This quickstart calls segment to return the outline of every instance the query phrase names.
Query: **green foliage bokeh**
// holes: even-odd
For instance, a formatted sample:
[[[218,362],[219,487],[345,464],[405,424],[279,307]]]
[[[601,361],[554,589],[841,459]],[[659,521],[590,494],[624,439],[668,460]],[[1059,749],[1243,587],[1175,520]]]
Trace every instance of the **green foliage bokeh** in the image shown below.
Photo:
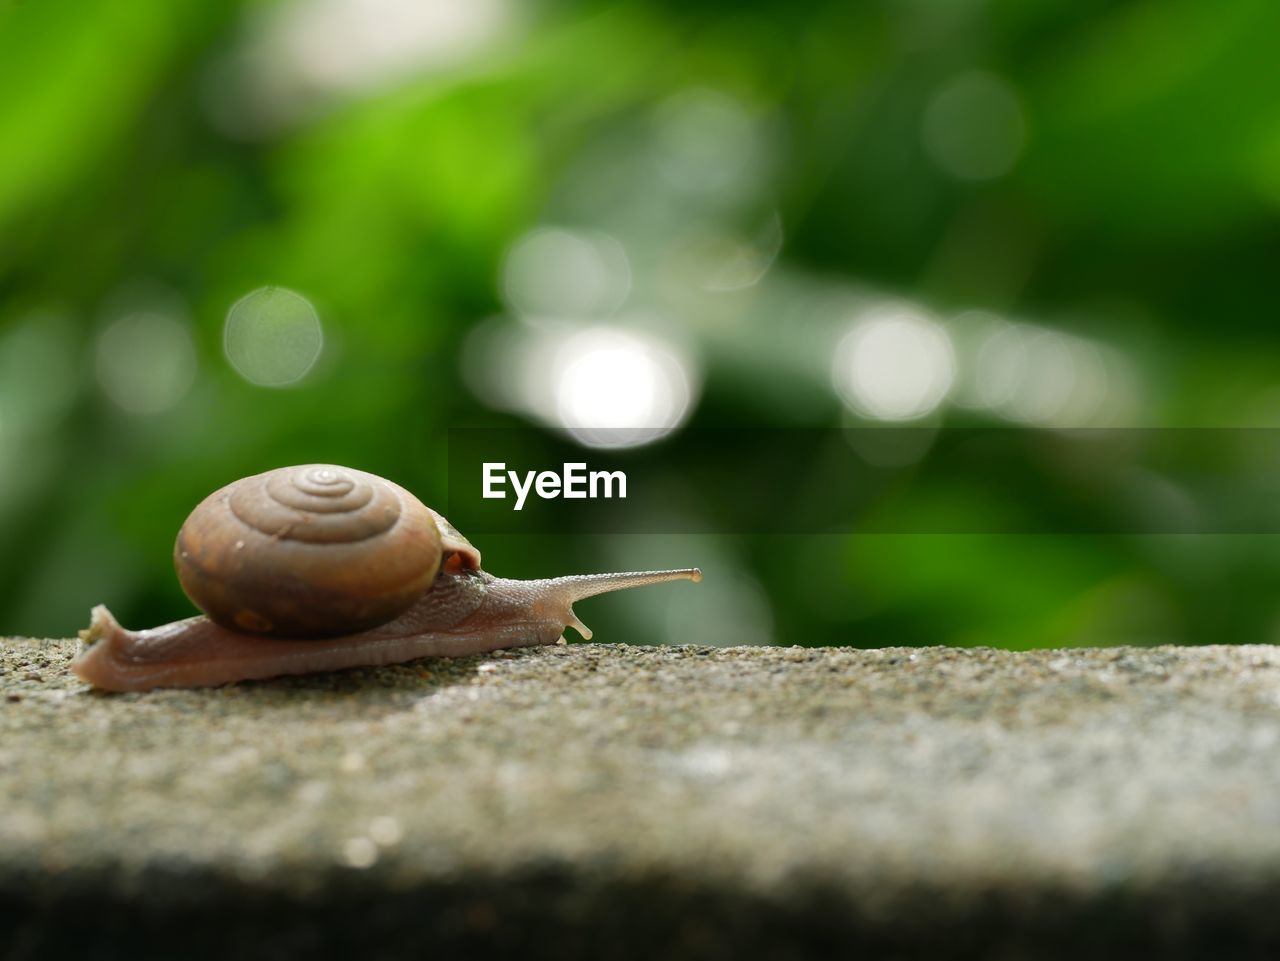
[[[469,334],[506,310],[500,276],[511,244],[540,223],[606,231],[659,251],[673,211],[752,238],[780,224],[780,246],[763,279],[732,292],[661,302],[662,284],[633,290],[634,309],[661,308],[699,356],[704,381],[688,425],[837,426],[849,418],[820,364],[793,363],[778,342],[805,343],[806,305],[854,288],[910,300],[946,319],[973,309],[1024,319],[1107,346],[1142,386],[1126,422],[1134,426],[1277,426],[1280,417],[1280,9],[1273,0],[1102,4],[989,0],[712,4],[484,3],[497,25],[478,47],[343,87],[278,79],[318,2],[0,2],[0,625],[0,634],[70,635],[100,601],[137,626],[190,614],[168,560],[180,520],[209,491],[240,476],[288,463],[339,462],[380,473],[439,503],[448,427],[535,423],[492,402],[463,375]],[[482,546],[491,570],[519,576],[624,565],[702,563],[721,584],[702,604],[663,614],[670,596],[597,602],[584,616],[603,640],[1043,646],[1052,644],[1270,641],[1276,626],[1280,557],[1267,536],[748,536],[614,542],[583,527],[555,538],[497,537]],[[668,104],[692,90],[733,102],[762,146],[745,185],[730,199],[656,201],[639,185]],[[229,308],[262,286],[304,293],[324,325],[325,349],[304,379],[285,390],[254,385],[234,369],[223,348]],[[191,336],[190,384],[163,410],[127,410],[103,389],[103,335],[117,319],[142,312],[174,317]],[[1024,128],[1006,171],[966,177],[964,150],[983,152],[982,126],[952,165],[930,150],[929,112],[953,77],[996,77],[1015,99]],[[921,503],[979,518],[993,507],[963,493],[930,492]],[[945,407],[930,423],[982,422],[987,415]]]

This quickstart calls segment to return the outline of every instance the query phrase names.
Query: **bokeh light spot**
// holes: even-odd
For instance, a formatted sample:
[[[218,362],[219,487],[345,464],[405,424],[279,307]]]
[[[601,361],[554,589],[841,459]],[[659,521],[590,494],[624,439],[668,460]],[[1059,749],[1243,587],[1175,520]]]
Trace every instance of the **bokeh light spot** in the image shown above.
[[[1023,328],[1023,363],[1016,381],[1015,390],[1004,406],[1018,418],[1034,424],[1050,425],[1058,422],[1081,386],[1078,381],[1076,354],[1071,339],[1055,331],[1033,328]]]
[[[342,860],[349,867],[362,870],[372,867],[377,861],[379,857],[379,851],[375,842],[368,838],[362,836],[349,839],[344,843],[342,851]]]
[[[449,65],[468,56],[492,37],[508,13],[501,0],[298,0],[285,6],[276,38],[278,49],[295,71],[317,87],[340,89],[369,87],[430,67]]]
[[[708,224],[701,224],[675,237],[664,257],[663,267],[668,281],[682,288],[721,293],[741,290],[755,285],[761,281],[774,263],[782,247],[783,232],[780,218],[775,211],[762,227],[753,234],[746,234]]]
[[[282,387],[297,383],[313,366],[323,347],[323,330],[314,306],[302,295],[283,287],[264,287],[253,291],[236,302],[229,310],[224,331],[224,349],[229,362],[249,382],[259,386]]]
[[[55,314],[39,313],[30,316],[0,334],[0,417],[7,417],[12,431],[21,432],[41,429],[57,421],[73,403],[77,389],[77,349],[74,330],[67,318]]]
[[[557,419],[581,443],[598,447],[638,446],[656,439],[676,428],[686,418],[692,399],[690,364],[673,346],[645,336],[615,328],[592,328],[569,337],[558,351],[554,381]]]
[[[544,227],[533,230],[516,241],[507,256],[503,274],[503,292],[512,309],[527,318],[602,319],[620,307],[630,289],[631,275],[627,256],[621,244],[608,234]]]
[[[1069,427],[1120,425],[1132,420],[1137,408],[1137,386],[1135,372],[1118,351],[1089,339],[1028,323],[1012,323],[991,315],[965,315],[960,318],[966,344],[962,389],[957,393],[967,406],[986,409],[1010,420],[1038,426]]]
[[[281,3],[248,5],[241,43],[210,65],[204,91],[205,106],[218,129],[235,138],[258,139],[292,123],[316,116],[327,104],[346,97],[365,95],[433,74],[447,74],[482,56],[518,19],[507,0],[285,0]]]
[[[831,373],[833,386],[846,404],[861,415],[884,420],[911,420],[923,417],[935,410],[946,397],[955,378],[955,359],[951,341],[941,326],[921,312],[907,306],[887,306],[874,309],[859,318],[840,342],[835,353]]]
[[[951,78],[934,94],[924,113],[921,135],[926,151],[939,168],[955,178],[974,181],[994,179],[1007,173],[1015,164],[1022,150],[1026,134],[1026,123],[1019,97],[1010,85],[997,76],[982,71],[970,71]]]
[[[739,193],[753,185],[760,171],[762,138],[755,122],[743,105],[732,97],[709,89],[695,88],[675,95],[660,105],[655,115],[653,146],[659,171],[673,186],[694,193]]]
[[[162,312],[138,312],[119,317],[102,331],[97,340],[95,364],[98,382],[108,397],[124,410],[138,414],[156,414],[172,408],[183,398],[193,384],[196,373],[196,356],[193,342],[186,324],[174,317]]]

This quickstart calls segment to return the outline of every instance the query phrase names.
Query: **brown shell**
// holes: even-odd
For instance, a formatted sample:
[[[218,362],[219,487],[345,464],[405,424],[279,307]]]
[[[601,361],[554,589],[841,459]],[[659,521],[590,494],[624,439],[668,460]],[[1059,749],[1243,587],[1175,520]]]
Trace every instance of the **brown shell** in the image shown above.
[[[335,636],[366,629],[397,617],[431,586],[445,558],[455,567],[478,568],[480,555],[449,523],[403,488],[375,475],[334,465],[305,465],[275,470],[236,481],[206,498],[191,514],[176,537],[175,560],[179,580],[190,599],[214,621],[233,630],[295,638]]]

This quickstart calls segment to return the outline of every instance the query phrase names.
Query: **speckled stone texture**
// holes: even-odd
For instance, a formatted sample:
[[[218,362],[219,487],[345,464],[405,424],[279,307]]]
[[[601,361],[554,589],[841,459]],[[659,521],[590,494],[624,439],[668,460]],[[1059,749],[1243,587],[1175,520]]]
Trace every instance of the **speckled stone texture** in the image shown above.
[[[66,670],[75,642],[0,641],[0,958],[278,957],[773,958],[1277,957],[1280,945],[1280,650],[1268,647],[1041,651],[564,646],[204,690],[109,696],[88,690]]]

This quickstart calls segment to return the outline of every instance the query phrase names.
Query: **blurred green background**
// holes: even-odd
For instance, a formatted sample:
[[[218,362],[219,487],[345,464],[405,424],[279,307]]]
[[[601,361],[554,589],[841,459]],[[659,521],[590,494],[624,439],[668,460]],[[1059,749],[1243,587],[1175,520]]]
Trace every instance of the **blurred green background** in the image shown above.
[[[1280,425],[1280,6],[1273,1],[883,0],[879,2],[578,4],[513,0],[289,0],[283,3],[29,0],[0,6],[0,634],[70,635],[99,601],[137,627],[192,613],[171,572],[172,537],[192,505],[230,479],[289,463],[335,461],[390,476],[433,504],[444,502],[446,428],[459,426],[654,427],[647,439],[696,426],[921,425],[919,449],[864,452],[910,466],[930,458],[930,429],[947,425],[1265,427]],[[599,535],[582,528],[556,537],[496,536],[481,544],[488,570],[509,576],[701,564],[707,580],[582,605],[599,639],[637,642],[1047,645],[1272,641],[1279,626],[1280,550],[1268,536]],[[981,520],[1000,506],[921,482],[921,504]],[[1143,476],[1152,498],[1193,498],[1165,477]]]

